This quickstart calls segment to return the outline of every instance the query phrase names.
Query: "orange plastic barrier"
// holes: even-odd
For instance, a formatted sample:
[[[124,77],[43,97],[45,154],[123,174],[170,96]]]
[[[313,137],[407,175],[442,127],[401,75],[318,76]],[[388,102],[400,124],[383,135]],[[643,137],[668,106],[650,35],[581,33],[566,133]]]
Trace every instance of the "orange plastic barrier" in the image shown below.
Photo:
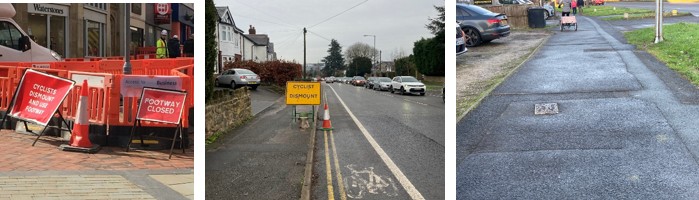
[[[96,61],[35,62],[0,62],[0,110],[7,110],[24,71],[29,68],[64,78],[82,81],[87,78],[89,83],[89,99],[88,114],[90,123],[97,124],[104,124],[114,126],[132,126],[138,107],[138,98],[121,97],[121,81],[123,77],[123,60],[103,59]],[[131,61],[133,75],[143,75],[178,76],[182,83],[182,89],[188,92],[183,119],[183,127],[189,127],[189,109],[193,107],[194,92],[194,71],[193,58],[176,58],[174,59],[147,59]],[[79,92],[82,86],[77,84],[60,107],[62,113],[66,119],[75,119],[77,104],[79,100]],[[144,122],[142,126],[161,127],[175,127],[173,125],[151,122]]]
[[[108,110],[109,107],[108,102],[110,91],[114,89],[112,87],[113,79],[113,75],[105,73],[93,73],[87,72],[69,71],[67,75],[69,79],[78,80],[75,82],[83,82],[80,80],[88,79],[88,96],[89,100],[88,111],[88,118],[91,123],[104,124],[108,124],[107,117],[107,112],[119,112],[119,110]],[[74,119],[77,115],[77,103],[80,98],[80,92],[82,88],[82,84],[76,84],[74,88],[66,98],[63,109],[63,115],[67,118]]]

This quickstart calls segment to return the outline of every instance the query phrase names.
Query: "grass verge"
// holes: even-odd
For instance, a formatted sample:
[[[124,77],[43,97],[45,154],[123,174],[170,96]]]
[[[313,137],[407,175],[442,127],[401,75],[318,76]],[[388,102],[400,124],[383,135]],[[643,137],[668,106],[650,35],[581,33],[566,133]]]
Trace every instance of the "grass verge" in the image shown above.
[[[607,16],[620,15],[623,17],[623,13],[636,14],[649,13],[654,14],[653,10],[634,8],[615,7],[611,6],[591,6],[589,7],[585,7],[583,8],[585,17],[586,16]],[[561,9],[560,8],[556,8],[556,13],[561,13]],[[572,10],[571,13],[572,15]]]
[[[488,95],[502,82],[507,78],[507,76],[521,64],[526,61],[529,56],[533,53],[536,47],[529,49],[530,53],[522,56],[516,59],[509,62],[503,66],[504,70],[499,74],[488,81],[487,80],[486,89],[475,95],[469,95],[463,98],[457,100],[456,104],[457,110],[457,118],[460,118],[468,111],[478,105],[483,98]],[[458,122],[461,119],[457,119]]]
[[[645,50],[667,65],[671,69],[677,72],[687,79],[696,86],[699,86],[699,24],[682,22],[676,24],[663,26],[664,41],[657,44],[654,43],[654,28],[646,28],[624,33],[628,42],[635,45],[640,49]]]
[[[629,14],[629,16],[626,20],[623,15],[617,15],[609,17],[601,18],[602,20],[606,21],[627,20],[643,19],[650,18],[655,18],[655,13],[637,13],[635,14]],[[678,12],[677,15],[673,16],[671,12],[667,12],[663,13],[664,18],[665,17],[678,17],[691,15],[690,13],[686,12]]]

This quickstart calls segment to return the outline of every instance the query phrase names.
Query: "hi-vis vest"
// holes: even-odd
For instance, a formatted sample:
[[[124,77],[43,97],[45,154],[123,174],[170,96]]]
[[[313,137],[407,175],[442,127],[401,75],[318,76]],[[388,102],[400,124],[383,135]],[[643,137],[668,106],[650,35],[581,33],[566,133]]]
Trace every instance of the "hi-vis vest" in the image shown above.
[[[161,38],[159,38],[156,45],[157,49],[156,50],[156,58],[166,58],[168,57],[167,54],[168,53],[167,46],[166,42]]]

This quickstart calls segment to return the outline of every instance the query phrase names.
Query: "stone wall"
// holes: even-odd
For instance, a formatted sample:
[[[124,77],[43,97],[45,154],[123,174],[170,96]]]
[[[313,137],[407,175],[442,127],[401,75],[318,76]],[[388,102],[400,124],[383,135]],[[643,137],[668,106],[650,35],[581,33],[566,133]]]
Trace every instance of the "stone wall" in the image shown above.
[[[240,126],[246,121],[252,117],[250,94],[246,87],[242,87],[233,91],[229,90],[223,90],[215,91],[211,100],[206,106],[205,110],[206,126],[205,124],[206,134],[206,138],[209,138],[211,135],[231,130]]]

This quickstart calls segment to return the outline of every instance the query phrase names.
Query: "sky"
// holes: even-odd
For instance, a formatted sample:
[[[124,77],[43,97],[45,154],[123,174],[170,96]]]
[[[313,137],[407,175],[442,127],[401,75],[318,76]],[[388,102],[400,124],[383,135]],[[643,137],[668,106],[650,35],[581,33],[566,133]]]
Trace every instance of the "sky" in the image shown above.
[[[237,26],[247,34],[250,25],[254,26],[258,34],[267,34],[274,44],[278,59],[303,63],[303,27],[309,30],[306,36],[307,46],[307,63],[319,63],[328,53],[330,39],[336,39],[342,47],[343,52],[349,46],[357,42],[361,42],[374,46],[374,38],[370,36],[366,37],[362,35],[376,35],[376,49],[382,51],[381,60],[386,61],[392,60],[396,53],[402,49],[407,55],[412,53],[413,43],[419,39],[433,37],[425,25],[429,23],[429,18],[435,18],[439,15],[433,5],[444,6],[444,1],[436,0],[413,0],[403,1],[381,0],[281,0],[215,0],[216,7],[228,6]],[[348,9],[349,10],[329,20],[325,20]]]

